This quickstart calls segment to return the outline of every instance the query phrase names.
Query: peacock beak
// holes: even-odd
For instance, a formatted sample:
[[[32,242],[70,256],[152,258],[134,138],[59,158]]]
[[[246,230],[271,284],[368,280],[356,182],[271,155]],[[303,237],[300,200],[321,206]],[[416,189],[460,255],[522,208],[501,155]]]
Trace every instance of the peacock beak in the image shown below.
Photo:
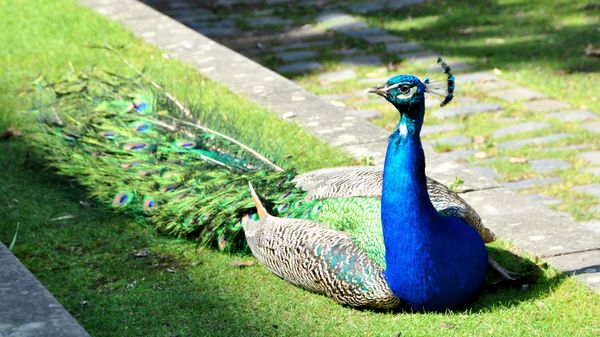
[[[386,85],[382,85],[374,87],[368,89],[367,92],[368,93],[373,93],[381,96],[384,97],[387,95]]]

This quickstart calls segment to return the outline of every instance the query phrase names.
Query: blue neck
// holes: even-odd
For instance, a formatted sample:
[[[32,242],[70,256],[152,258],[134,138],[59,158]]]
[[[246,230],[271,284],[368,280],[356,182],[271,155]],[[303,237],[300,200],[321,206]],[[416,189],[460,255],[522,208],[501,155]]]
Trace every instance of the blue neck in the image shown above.
[[[396,288],[393,284],[399,280],[395,277],[412,269],[411,263],[419,264],[419,261],[412,261],[413,257],[407,256],[408,251],[419,251],[425,245],[431,231],[434,217],[438,214],[430,201],[427,189],[425,170],[425,159],[419,133],[423,122],[424,103],[408,106],[402,113],[402,117],[397,129],[389,139],[384,168],[382,203],[382,216],[383,236],[386,249],[386,277],[392,289]]]

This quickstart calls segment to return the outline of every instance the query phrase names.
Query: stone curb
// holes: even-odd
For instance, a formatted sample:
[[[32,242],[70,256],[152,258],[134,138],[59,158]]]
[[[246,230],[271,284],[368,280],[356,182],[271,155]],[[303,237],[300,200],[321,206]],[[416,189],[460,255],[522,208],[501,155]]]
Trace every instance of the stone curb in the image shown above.
[[[20,262],[0,241],[0,337],[20,336],[35,337],[86,337],[90,336],[64,308],[32,274]]]
[[[200,73],[259,104],[266,106],[281,117],[296,116],[291,119],[334,146],[338,146],[356,157],[372,156],[375,163],[382,163],[385,155],[388,132],[350,114],[346,111],[308,92],[293,82],[149,7],[135,0],[80,0],[86,5],[110,18],[118,21],[142,39],[165,51],[168,56],[184,61],[197,69]],[[465,181],[464,187],[471,192],[462,195],[478,211],[487,225],[501,237],[513,242],[516,246],[535,256],[542,257],[559,270],[569,273],[600,292],[600,235],[574,222],[562,213],[553,211],[512,191],[498,187],[491,181],[460,164],[447,161],[426,147],[428,170],[428,175],[446,184],[452,183],[457,176]]]

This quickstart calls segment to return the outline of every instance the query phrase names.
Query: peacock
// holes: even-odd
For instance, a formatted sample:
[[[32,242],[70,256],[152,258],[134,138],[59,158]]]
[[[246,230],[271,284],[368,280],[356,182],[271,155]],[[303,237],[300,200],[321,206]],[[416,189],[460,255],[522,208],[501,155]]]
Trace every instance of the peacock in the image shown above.
[[[488,259],[484,244],[494,240],[494,234],[482,224],[480,217],[463,199],[445,186],[425,176],[425,161],[419,133],[423,122],[425,93],[442,94],[444,106],[453,99],[454,79],[447,64],[440,59],[438,65],[444,81],[421,80],[411,75],[393,76],[384,85],[368,90],[383,97],[397,108],[402,118],[390,138],[384,167],[350,167],[330,168],[299,174],[292,169],[284,170],[256,151],[229,136],[206,127],[169,93],[143,77],[129,77],[98,71],[75,74],[55,83],[37,83],[44,99],[32,110],[39,115],[42,127],[31,139],[58,173],[75,178],[93,196],[118,212],[125,212],[169,235],[196,239],[200,244],[228,251],[250,251],[262,263],[277,275],[295,285],[330,297],[342,304],[354,307],[390,308],[405,305],[415,310],[441,310],[463,306],[478,293],[484,282]]]

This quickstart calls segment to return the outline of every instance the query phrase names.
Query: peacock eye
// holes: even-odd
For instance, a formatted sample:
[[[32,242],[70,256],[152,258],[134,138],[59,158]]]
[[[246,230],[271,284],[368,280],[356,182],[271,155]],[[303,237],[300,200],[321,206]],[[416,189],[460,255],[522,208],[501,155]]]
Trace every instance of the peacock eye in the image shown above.
[[[410,87],[407,85],[403,85],[399,87],[400,92],[404,94],[406,94],[410,91]]]

